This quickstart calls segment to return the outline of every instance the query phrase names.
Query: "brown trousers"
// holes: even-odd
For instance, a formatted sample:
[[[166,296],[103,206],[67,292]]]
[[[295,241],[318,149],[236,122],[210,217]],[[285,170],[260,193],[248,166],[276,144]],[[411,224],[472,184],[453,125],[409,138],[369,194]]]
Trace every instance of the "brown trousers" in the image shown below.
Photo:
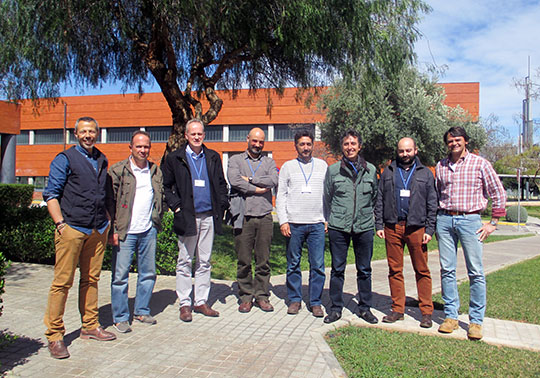
[[[431,276],[428,265],[428,260],[427,245],[421,243],[425,230],[423,227],[409,227],[399,224],[386,224],[384,228],[387,257],[389,269],[389,282],[392,300],[392,311],[399,313],[404,313],[405,307],[405,297],[406,297],[403,272],[403,264],[404,246],[407,245],[416,277],[416,280],[420,310],[423,315],[432,314],[433,310],[432,295],[432,285]]]
[[[44,322],[47,328],[45,335],[49,341],[55,341],[62,340],[65,332],[63,317],[69,290],[72,287],[77,264],[80,268],[79,297],[79,310],[81,317],[83,329],[91,330],[100,326],[98,319],[98,285],[108,234],[108,229],[102,235],[94,229],[91,235],[87,235],[66,225],[63,230],[61,235],[56,231],[55,240],[56,256],[53,281],[49,291],[47,307],[44,318]]]

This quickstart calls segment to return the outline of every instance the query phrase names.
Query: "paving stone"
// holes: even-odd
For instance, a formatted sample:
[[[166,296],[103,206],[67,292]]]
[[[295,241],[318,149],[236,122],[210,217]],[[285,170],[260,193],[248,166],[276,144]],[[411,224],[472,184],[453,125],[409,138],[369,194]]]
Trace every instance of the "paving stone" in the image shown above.
[[[236,283],[213,279],[210,302],[222,315],[218,318],[209,318],[195,313],[193,323],[184,323],[179,320],[174,277],[159,275],[151,305],[158,324],[151,326],[134,323],[132,333],[119,335],[116,341],[104,343],[79,339],[80,319],[77,308],[77,290],[73,287],[68,298],[65,317],[66,337],[72,358],[60,361],[51,359],[47,350],[42,320],[49,286],[52,279],[52,267],[33,264],[14,263],[6,279],[6,292],[4,296],[4,313],[1,318],[3,330],[23,337],[16,344],[0,351],[0,375],[30,377],[86,376],[91,377],[131,377],[152,375],[158,377],[341,377],[345,375],[324,339],[322,335],[336,327],[350,324],[445,337],[465,339],[468,322],[467,313],[460,316],[460,329],[451,335],[442,335],[437,332],[438,325],[445,318],[442,312],[434,312],[435,325],[427,330],[419,327],[420,314],[418,308],[408,306],[404,322],[370,325],[354,315],[357,310],[355,265],[347,266],[345,283],[346,303],[342,320],[326,326],[320,318],[314,318],[303,303],[300,313],[294,316],[286,315],[285,275],[272,277],[273,294],[270,299],[275,308],[274,312],[266,313],[255,307],[248,315],[237,312]],[[493,344],[527,348],[540,351],[540,326],[486,318],[484,325],[484,341]],[[536,237],[484,245],[484,269],[488,272],[540,254],[537,247],[540,239]],[[387,265],[385,260],[373,263],[373,285],[375,304],[374,313],[380,319],[390,308]],[[110,272],[103,271],[99,285],[100,321],[111,330],[110,307]],[[405,261],[406,293],[411,297],[416,296],[416,286],[410,261]],[[440,282],[437,252],[432,252],[429,256],[434,291],[440,290]],[[322,300],[325,310],[329,308],[328,286],[330,269],[326,269],[327,281]],[[130,303],[135,293],[137,274],[129,274]],[[467,277],[461,252],[457,272],[460,280]],[[308,274],[303,274],[304,296],[306,300]]]

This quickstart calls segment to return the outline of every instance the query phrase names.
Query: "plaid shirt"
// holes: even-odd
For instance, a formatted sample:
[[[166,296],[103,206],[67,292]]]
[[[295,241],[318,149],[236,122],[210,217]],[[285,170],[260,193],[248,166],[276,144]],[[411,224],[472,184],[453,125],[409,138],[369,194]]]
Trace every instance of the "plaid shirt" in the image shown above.
[[[468,152],[465,156],[459,159],[456,165],[451,169],[450,164],[451,160],[447,157],[438,162],[436,169],[436,184],[439,195],[439,208],[450,211],[469,212],[473,212],[480,211],[486,208],[488,202],[488,198],[492,198],[492,213],[493,217],[501,217],[505,215],[506,195],[505,191],[496,173],[489,162],[483,158]]]

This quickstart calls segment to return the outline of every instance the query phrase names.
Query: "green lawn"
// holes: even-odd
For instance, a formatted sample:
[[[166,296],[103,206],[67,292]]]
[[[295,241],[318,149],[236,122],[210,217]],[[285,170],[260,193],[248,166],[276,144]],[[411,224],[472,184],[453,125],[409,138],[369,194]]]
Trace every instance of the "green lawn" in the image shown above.
[[[327,333],[326,340],[349,377],[439,377],[443,376],[462,377],[540,377],[540,353],[512,348],[492,346],[481,342],[474,342],[431,336],[425,336],[409,333],[390,332],[377,329],[355,327],[349,326]],[[540,282],[538,273],[540,269],[540,256],[486,275],[488,304],[486,316],[491,317],[540,324]],[[467,300],[469,293],[468,281],[459,285],[460,298]],[[468,304],[463,304],[460,310],[468,312]],[[442,302],[440,296],[435,295],[434,301]]]
[[[533,217],[540,218],[540,206],[524,206],[526,209],[528,213],[528,215]]]
[[[480,342],[473,342],[433,336],[423,336],[411,333],[390,332],[372,328],[353,327],[349,326],[327,333],[326,340],[349,377],[506,377],[540,377],[540,353],[524,350],[493,346]]]
[[[237,262],[231,226],[224,226],[224,231],[223,235],[216,235],[214,242],[212,257],[212,278],[217,279],[235,280],[236,276],[236,266]],[[285,238],[281,235],[278,224],[274,222],[273,238],[271,246],[270,258],[271,274],[276,275],[285,274],[287,266],[285,244]],[[373,256],[373,260],[380,260],[386,258],[386,254],[384,240],[374,236]],[[531,235],[523,235],[503,236],[493,235],[488,238],[487,243],[497,241],[517,238]],[[301,264],[302,271],[305,271],[309,269],[307,250],[304,248]],[[325,251],[325,264],[327,267],[331,266],[331,259],[327,239]],[[351,246],[349,250],[347,261],[349,265],[354,263],[354,253]],[[434,250],[438,249],[437,242],[434,237],[428,245],[428,250]]]
[[[494,318],[526,322],[529,323],[540,324],[540,256],[508,267],[498,271],[491,273],[486,276],[487,289],[487,303],[486,316]],[[467,279],[458,286],[461,304],[460,312],[467,313],[469,308],[469,283]],[[443,303],[440,293],[433,296],[433,301],[441,304]]]

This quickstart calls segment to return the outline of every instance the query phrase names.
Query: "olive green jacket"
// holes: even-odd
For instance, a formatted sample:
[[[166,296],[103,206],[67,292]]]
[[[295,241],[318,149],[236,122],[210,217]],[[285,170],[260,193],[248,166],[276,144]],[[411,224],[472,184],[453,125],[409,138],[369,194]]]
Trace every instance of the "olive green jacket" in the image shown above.
[[[131,168],[129,158],[112,165],[108,172],[109,178],[110,201],[109,210],[113,223],[113,232],[118,234],[121,241],[125,240],[130,225],[132,212],[136,189],[136,179]],[[159,232],[161,229],[161,222],[164,210],[163,205],[164,199],[163,182],[161,170],[155,163],[148,162],[150,170],[152,188],[154,192],[152,216],[153,225]]]
[[[374,229],[374,214],[373,210],[378,189],[376,170],[374,166],[360,157],[358,173],[357,176],[350,165],[343,160],[332,165],[328,168],[325,179],[324,188],[324,204],[325,218],[328,223],[328,227],[333,229],[351,233],[358,233]]]

